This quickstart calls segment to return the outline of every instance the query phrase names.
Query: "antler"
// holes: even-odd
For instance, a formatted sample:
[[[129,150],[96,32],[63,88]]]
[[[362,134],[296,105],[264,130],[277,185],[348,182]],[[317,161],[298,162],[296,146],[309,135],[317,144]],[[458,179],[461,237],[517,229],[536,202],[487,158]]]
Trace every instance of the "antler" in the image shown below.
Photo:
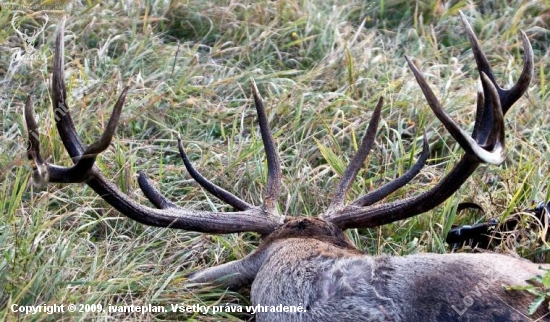
[[[470,42],[482,83],[483,93],[478,93],[476,119],[472,136],[470,136],[457,125],[444,110],[422,75],[409,58],[405,57],[431,109],[453,137],[466,152],[456,166],[433,188],[421,194],[405,199],[378,205],[371,205],[395,190],[390,189],[382,191],[376,190],[346,206],[343,203],[343,196],[354,178],[366,156],[361,146],[369,147],[374,139],[374,131],[369,128],[360,148],[345,172],[337,191],[336,196],[328,211],[320,217],[332,222],[343,229],[374,227],[415,216],[431,209],[442,203],[458,189],[481,163],[500,164],[505,160],[504,127],[503,116],[509,109],[527,90],[534,73],[533,53],[529,40],[523,31],[520,32],[524,49],[524,62],[522,72],[516,84],[510,89],[503,89],[496,83],[493,73],[476,37],[462,12],[460,14]],[[413,177],[416,173],[412,170],[421,168],[426,150],[426,142],[424,142],[424,153],[411,171]],[[388,185],[392,185],[396,181],[405,184],[408,180],[399,178]],[[375,194],[377,198],[370,198]]]
[[[105,131],[99,140],[85,148],[78,137],[69,110],[66,99],[67,95],[63,77],[64,21],[58,27],[55,49],[52,83],[52,96],[56,125],[62,141],[74,164],[70,168],[47,163],[40,155],[39,138],[36,121],[32,115],[32,100],[28,97],[25,107],[25,117],[27,126],[29,145],[27,154],[30,159],[34,160],[34,178],[40,183],[52,182],[63,183],[85,183],[113,207],[128,217],[144,224],[161,227],[168,227],[208,233],[227,233],[251,231],[263,234],[268,234],[281,224],[285,218],[276,212],[276,202],[279,192],[280,171],[277,152],[272,138],[263,106],[254,83],[253,88],[254,98],[260,121],[260,129],[267,154],[269,172],[266,195],[263,207],[255,207],[241,200],[205,179],[193,169],[186,157],[180,142],[180,151],[187,167],[199,184],[219,198],[242,211],[234,212],[211,212],[190,210],[176,206],[155,189],[147,179],[145,174],[141,173],[138,180],[141,188],[145,195],[158,209],[151,208],[140,204],[131,199],[105,178],[94,164],[97,156],[109,146],[116,128],[128,89],[124,89],[115,105]]]
[[[333,197],[328,209],[323,216],[328,217],[336,215],[341,209],[345,202],[344,198],[358,172],[369,153],[375,138],[378,125],[383,104],[383,98],[380,98],[374,111],[365,134],[357,152],[350,162],[350,164],[346,169]],[[418,174],[424,165],[429,155],[429,147],[425,134],[423,137],[423,150],[420,157],[412,168],[400,177],[351,202],[353,206],[364,207],[376,203],[406,184]]]
[[[14,13],[13,17],[12,15],[11,25],[13,29],[20,37],[26,41],[26,34],[20,32],[16,26],[15,27],[15,22],[17,15],[17,13]]]
[[[36,37],[42,33],[45,29],[49,20],[49,18],[46,14],[44,23],[41,28],[40,30],[34,32],[32,36],[30,37],[29,38],[34,41]]]
[[[25,29],[25,33],[21,33],[15,25],[15,18],[17,17],[17,13],[15,13],[12,18],[11,23],[12,26],[15,31],[28,45],[32,45],[32,43],[36,40],[37,36],[41,34],[45,29],[49,20],[49,16],[45,15],[45,21],[40,30],[35,31],[31,36],[27,35],[26,31]]]

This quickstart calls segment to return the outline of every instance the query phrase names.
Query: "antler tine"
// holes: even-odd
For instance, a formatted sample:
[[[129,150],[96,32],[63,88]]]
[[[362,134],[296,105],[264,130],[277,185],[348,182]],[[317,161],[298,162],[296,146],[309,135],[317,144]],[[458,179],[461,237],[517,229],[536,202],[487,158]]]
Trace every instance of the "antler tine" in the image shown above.
[[[64,33],[65,17],[59,23],[57,30],[57,35],[55,43],[53,63],[52,84],[52,99],[55,119],[57,128],[62,141],[71,158],[79,157],[83,151],[83,146],[77,134],[70,114],[68,113],[69,109],[66,99],[66,89],[63,76],[64,60]]]
[[[84,182],[113,207],[128,217],[141,223],[152,226],[178,228],[193,231],[219,234],[228,233],[253,231],[265,235],[277,228],[285,219],[281,216],[277,216],[258,208],[252,208],[237,212],[216,212],[196,211],[178,207],[163,196],[148,182],[144,174],[140,175],[140,185],[147,197],[151,199],[154,205],[162,209],[156,209],[144,206],[132,200],[106,179],[94,165],[97,155],[108,147],[115,131],[127,91],[124,89],[115,106],[105,131],[99,140],[88,147],[84,149],[78,137],[66,103],[66,92],[63,77],[63,21],[59,25],[54,54],[54,64],[52,82],[53,107],[57,127],[64,145],[75,163],[72,167],[63,167],[46,163],[40,155],[37,126],[32,114],[32,101],[28,97],[25,109],[25,117],[29,134],[29,145],[28,156],[35,161],[35,178],[39,177],[44,181],[63,183]]]
[[[148,179],[146,174],[144,171],[140,171],[138,177],[138,184],[140,188],[146,197],[153,205],[159,209],[174,208],[178,208],[178,206],[172,202],[162,194],[159,190],[155,188],[151,181]]]
[[[481,160],[486,163],[498,165],[504,161],[506,157],[505,150],[505,139],[504,116],[500,100],[498,94],[497,89],[490,80],[487,74],[481,71],[481,81],[487,92],[490,100],[494,103],[488,107],[492,107],[493,125],[489,132],[484,146],[482,147],[477,144],[474,147],[476,155],[480,156]],[[484,153],[482,158],[480,153]],[[479,128],[483,131],[485,129]]]
[[[110,118],[109,119],[107,126],[100,139],[87,147],[84,153],[83,157],[93,157],[107,149],[111,142],[116,130],[121,113],[124,102],[129,88],[125,87],[122,92],[114,107]]]
[[[25,104],[24,115],[27,126],[28,145],[27,154],[28,159],[34,161],[33,181],[35,185],[42,187],[46,185],[49,180],[49,176],[45,162],[40,153],[39,136],[38,127],[33,115],[32,99],[29,94]]]
[[[352,206],[363,207],[371,205],[381,200],[405,185],[409,182],[420,172],[429,156],[430,150],[425,132],[423,135],[423,148],[420,156],[415,164],[401,176],[390,182],[389,182],[382,186],[357,199],[351,203]]]
[[[329,220],[342,229],[359,228],[369,228],[376,227],[415,216],[434,208],[452,195],[466,180],[474,171],[479,164],[478,159],[469,154],[465,154],[455,167],[435,186],[431,189],[419,195],[384,204],[377,204],[365,207],[348,206],[341,211]]]
[[[109,146],[115,133],[127,92],[129,88],[125,87],[122,92],[114,107],[106,128],[99,140],[87,147],[76,163],[73,168],[73,172],[84,174],[91,170],[98,155],[102,152],[106,150]]]
[[[15,22],[18,15],[18,14],[19,13],[15,12],[12,17],[11,24],[11,25],[13,29],[21,38],[25,40],[27,36],[19,31],[18,27],[16,25],[15,27]]]
[[[277,202],[280,192],[281,180],[282,174],[280,166],[280,160],[274,140],[272,136],[264,106],[254,79],[251,79],[252,87],[252,91],[257,112],[259,125],[267,160],[268,171],[266,189],[263,204],[266,211],[272,214],[278,214],[277,206]]]
[[[35,160],[35,164],[43,164],[44,162],[40,154],[39,136],[38,127],[36,121],[33,116],[33,108],[32,99],[30,95],[29,95],[26,100],[25,104],[24,115],[27,126],[28,144],[27,155],[29,160]]]
[[[465,15],[459,10],[462,22],[471,45],[475,60],[481,77],[481,73],[485,73],[492,84],[497,90],[498,95],[503,113],[505,115],[510,108],[527,90],[534,73],[534,54],[528,38],[524,32],[520,30],[520,34],[523,42],[524,54],[523,66],[522,71],[518,80],[510,89],[503,89],[497,84],[493,72],[485,55]],[[488,107],[492,102],[489,98],[485,98],[485,105],[483,107],[487,113],[480,113],[481,105],[477,112],[480,121],[475,123],[473,136],[479,144],[484,144],[489,134],[487,131],[479,130],[490,128],[493,121],[493,115],[491,111]],[[484,84],[484,93],[488,90]]]
[[[279,163],[279,159],[269,127],[262,100],[259,96],[257,86],[252,78],[252,88],[260,125],[260,129],[266,152],[268,164],[268,179],[264,201],[267,210],[272,213],[276,213],[276,202],[280,189],[281,171]],[[178,136],[178,147],[180,155],[187,170],[196,182],[213,195],[238,210],[246,210],[254,207],[226,190],[214,184],[199,173],[194,167],[190,161],[186,153],[180,138]],[[147,191],[156,191],[153,198],[148,199],[160,200],[161,196],[156,190],[147,189]],[[157,203],[167,204],[167,199]],[[140,175],[140,182],[145,182],[146,178],[142,179]]]
[[[481,163],[500,164],[505,159],[504,128],[504,114],[510,107],[527,89],[533,74],[533,60],[532,49],[525,33],[521,33],[525,50],[523,71],[517,83],[509,90],[503,90],[496,84],[491,70],[485,57],[470,27],[465,20],[465,16],[461,14],[471,42],[479,71],[483,89],[483,95],[478,95],[476,121],[472,138],[456,124],[443,109],[422,75],[408,57],[405,57],[431,109],[453,137],[466,152],[456,166],[431,189],[423,193],[406,199],[384,204],[359,207],[360,203],[355,203],[326,218],[342,229],[374,227],[415,216],[435,207],[452,195],[467,179]]]
[[[447,130],[462,148],[467,153],[475,155],[485,162],[497,165],[504,161],[504,156],[499,153],[497,158],[493,151],[488,151],[480,146],[478,144],[470,135],[459,127],[443,109],[439,101],[420,72],[412,62],[408,56],[404,56],[415,77],[430,107],[436,116],[443,124]],[[487,89],[491,94],[491,98],[496,98],[495,104],[488,106],[493,112],[493,106],[498,106],[500,108],[498,93],[496,97],[493,95],[496,91],[496,89],[491,82],[482,82],[487,85]],[[486,115],[488,111],[484,110],[484,115]],[[490,130],[495,129],[492,124]]]
[[[28,158],[34,160],[35,164],[35,183],[45,183],[49,182],[68,183],[74,183],[85,182],[89,177],[94,175],[93,168],[96,159],[99,154],[108,148],[115,132],[118,121],[124,101],[126,95],[127,89],[125,89],[116,103],[106,129],[99,140],[87,147],[82,155],[74,157],[75,164],[71,167],[62,167],[47,164],[40,155],[39,146],[39,136],[36,121],[34,120],[32,108],[32,101],[30,97],[27,100],[25,108],[25,118],[28,130],[29,147],[27,152]]]
[[[345,197],[347,193],[369,153],[374,142],[381,113],[381,109],[384,101],[383,97],[380,97],[371,117],[371,119],[368,125],[367,130],[363,137],[358,150],[350,162],[343,175],[339,183],[334,196],[326,212],[322,217],[329,217],[342,208],[345,202]]]
[[[190,161],[184,149],[181,138],[178,135],[178,147],[180,155],[188,172],[192,176],[195,181],[211,194],[221,200],[232,206],[238,210],[246,210],[254,207],[228,191],[216,185],[201,175],[194,167]]]
[[[192,165],[186,154],[180,137],[178,135],[178,147],[180,155],[186,168],[195,181],[202,187],[214,196],[232,206],[237,210],[246,210],[254,207],[228,191],[216,185],[201,175]],[[160,193],[153,185],[144,172],[140,172],[138,179],[138,183],[145,196],[158,208],[161,209],[177,207],[176,205]]]

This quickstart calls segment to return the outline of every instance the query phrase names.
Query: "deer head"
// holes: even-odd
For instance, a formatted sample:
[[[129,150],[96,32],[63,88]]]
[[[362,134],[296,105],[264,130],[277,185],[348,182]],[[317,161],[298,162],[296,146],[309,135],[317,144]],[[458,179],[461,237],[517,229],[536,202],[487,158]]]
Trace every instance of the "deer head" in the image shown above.
[[[65,167],[47,163],[40,153],[37,125],[33,117],[31,97],[25,103],[25,117],[29,136],[28,158],[34,162],[34,179],[40,183],[85,183],[119,212],[132,219],[147,225],[215,234],[254,232],[261,234],[263,241],[255,251],[242,259],[197,272],[188,278],[194,282],[218,282],[227,287],[236,288],[252,284],[252,303],[262,305],[303,304],[307,312],[292,316],[270,315],[257,315],[258,320],[340,321],[348,318],[356,320],[406,320],[408,309],[412,317],[426,320],[457,317],[461,307],[454,306],[441,289],[459,294],[463,288],[474,287],[480,278],[491,279],[494,296],[479,300],[472,311],[484,310],[490,314],[507,314],[511,320],[521,316],[515,310],[519,303],[527,305],[521,298],[511,298],[499,287],[503,283],[524,283],[529,276],[536,273],[535,265],[517,259],[496,255],[479,256],[466,254],[435,255],[429,254],[404,257],[372,257],[362,254],[348,239],[344,233],[346,229],[375,227],[421,214],[441,204],[459,188],[481,163],[500,164],[505,158],[504,115],[526,91],[533,75],[533,53],[527,36],[520,32],[524,50],[523,70],[517,83],[511,89],[503,89],[497,84],[490,66],[465,16],[460,13],[478,68],[483,90],[478,94],[475,126],[471,136],[459,127],[447,114],[421,74],[409,57],[405,57],[431,109],[465,152],[460,161],[437,185],[427,191],[402,200],[379,203],[387,196],[409,182],[422,168],[429,154],[428,143],[424,135],[423,149],[415,165],[402,176],[346,204],[345,196],[363,164],[374,142],[384,100],[379,99],[358,150],[345,171],[327,210],[316,218],[280,214],[277,207],[281,183],[281,171],[277,149],[257,86],[252,79],[252,92],[267,160],[268,174],[262,205],[252,205],[205,178],[191,164],[180,139],[178,145],[183,163],[194,180],[210,193],[235,208],[236,212],[198,211],[178,206],[160,193],[142,172],[137,181],[144,194],[156,208],[140,204],[130,198],[105,178],[94,164],[99,154],[108,148],[113,137],[128,89],[124,89],[115,105],[105,131],[100,139],[85,147],[77,135],[69,110],[63,74],[64,28],[63,22],[58,26],[53,65],[52,98],[57,130],[74,165]],[[489,308],[498,296],[509,305],[498,312]],[[429,299],[432,306],[415,304],[413,300],[404,301],[405,296]],[[507,270],[498,265],[513,267]],[[439,312],[432,308],[437,304]]]

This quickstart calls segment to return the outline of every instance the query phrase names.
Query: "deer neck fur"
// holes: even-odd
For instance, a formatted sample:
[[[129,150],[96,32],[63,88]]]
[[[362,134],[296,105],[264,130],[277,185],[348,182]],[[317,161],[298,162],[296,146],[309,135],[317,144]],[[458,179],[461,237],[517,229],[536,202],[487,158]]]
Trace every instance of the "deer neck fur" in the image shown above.
[[[368,256],[356,249],[343,232],[332,224],[317,218],[289,217],[284,225],[266,237],[260,246],[254,252],[242,259],[204,270],[190,277],[193,281],[206,282],[217,280],[227,287],[234,288],[251,285],[251,301],[254,306],[302,306],[306,312],[293,314],[286,313],[256,312],[257,321],[333,321],[334,314],[338,311],[338,321],[451,321],[465,319],[484,321],[526,321],[528,317],[519,312],[517,308],[527,308],[532,298],[518,291],[506,292],[502,285],[525,285],[527,280],[541,273],[537,265],[525,260],[497,254],[419,254],[404,256]]]

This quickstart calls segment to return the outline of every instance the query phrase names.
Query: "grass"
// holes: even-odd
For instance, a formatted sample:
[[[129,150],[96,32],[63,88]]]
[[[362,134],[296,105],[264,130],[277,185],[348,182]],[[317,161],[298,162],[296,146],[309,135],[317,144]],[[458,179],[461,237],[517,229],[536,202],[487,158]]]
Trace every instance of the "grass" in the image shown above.
[[[349,231],[350,238],[366,253],[399,255],[420,252],[446,252],[445,235],[451,224],[469,224],[493,218],[504,219],[521,214],[537,201],[549,200],[550,128],[547,121],[549,73],[548,57],[550,2],[495,1],[485,4],[460,1],[451,6],[435,0],[411,4],[407,1],[201,1],[85,2],[55,10],[51,1],[35,11],[2,3],[0,14],[2,97],[0,156],[0,320],[55,321],[61,317],[55,314],[16,315],[10,311],[11,304],[32,305],[63,303],[114,305],[249,304],[248,291],[238,293],[186,283],[186,274],[243,257],[259,244],[258,235],[250,233],[218,236],[142,226],[117,213],[84,185],[50,185],[41,191],[32,185],[32,168],[25,155],[26,136],[22,112],[24,99],[31,94],[39,121],[43,155],[56,164],[71,164],[53,124],[49,85],[55,25],[64,12],[67,16],[65,77],[72,114],[82,141],[90,144],[100,136],[119,93],[126,84],[131,87],[113,145],[97,160],[101,170],[134,199],[147,204],[137,185],[136,174],[143,169],[165,195],[185,208],[231,210],[194,184],[177,155],[176,137],[180,134],[195,166],[212,181],[254,204],[259,204],[266,177],[265,159],[251,99],[250,80],[253,76],[261,90],[282,161],[284,177],[279,207],[282,213],[315,216],[326,210],[332,192],[358,144],[378,97],[386,97],[376,144],[349,195],[352,199],[408,170],[421,150],[421,131],[425,130],[432,149],[428,165],[413,182],[388,198],[397,200],[433,186],[455,163],[463,152],[433,115],[405,63],[404,53],[414,58],[451,116],[469,131],[473,127],[477,71],[457,12],[461,10],[468,16],[502,85],[510,86],[521,70],[521,43],[517,30],[526,30],[535,51],[535,77],[528,92],[506,116],[508,159],[502,166],[482,166],[453,197],[429,213],[374,229]],[[50,17],[49,25],[34,45],[42,60],[11,64],[11,54],[24,43],[9,24],[16,9],[22,19],[16,21],[19,30],[40,28],[44,13]],[[121,313],[110,317],[131,320],[187,320],[191,321],[250,320],[247,314],[206,315],[189,313],[143,314]],[[525,238],[502,246],[498,251],[515,253],[530,258],[546,253],[545,230],[525,230]],[[484,207],[486,214],[455,212],[461,201],[472,201]],[[63,316],[68,320],[109,320],[106,314],[80,312]],[[522,223],[527,228],[533,221],[525,219]]]

